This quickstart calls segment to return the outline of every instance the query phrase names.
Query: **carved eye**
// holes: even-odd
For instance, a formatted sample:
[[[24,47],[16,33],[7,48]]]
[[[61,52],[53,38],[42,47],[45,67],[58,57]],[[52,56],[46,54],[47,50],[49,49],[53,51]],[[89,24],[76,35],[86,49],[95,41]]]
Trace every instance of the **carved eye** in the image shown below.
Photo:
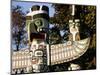
[[[43,52],[41,51],[35,51],[35,56],[43,56]]]
[[[39,18],[38,20],[35,20],[34,24],[37,26],[42,26],[42,22]]]

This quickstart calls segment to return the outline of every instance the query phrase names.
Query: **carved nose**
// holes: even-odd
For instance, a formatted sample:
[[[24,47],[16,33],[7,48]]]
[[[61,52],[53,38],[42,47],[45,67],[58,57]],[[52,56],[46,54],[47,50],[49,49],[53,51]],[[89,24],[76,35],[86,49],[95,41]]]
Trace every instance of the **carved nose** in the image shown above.
[[[73,28],[75,28],[75,23],[72,24],[74,25]]]

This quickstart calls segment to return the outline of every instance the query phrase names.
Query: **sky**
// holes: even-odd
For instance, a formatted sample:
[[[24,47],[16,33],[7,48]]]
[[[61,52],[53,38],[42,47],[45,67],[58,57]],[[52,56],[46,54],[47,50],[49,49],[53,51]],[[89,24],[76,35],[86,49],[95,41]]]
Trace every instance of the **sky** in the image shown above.
[[[40,4],[40,2],[28,1],[12,1],[12,5],[11,3],[12,6],[17,6],[18,5],[22,7],[22,10],[25,14],[28,10],[29,11],[30,8],[34,5],[45,5],[49,7],[49,16],[52,17],[54,15],[55,11],[56,10],[52,7],[52,3],[45,3],[41,2]]]

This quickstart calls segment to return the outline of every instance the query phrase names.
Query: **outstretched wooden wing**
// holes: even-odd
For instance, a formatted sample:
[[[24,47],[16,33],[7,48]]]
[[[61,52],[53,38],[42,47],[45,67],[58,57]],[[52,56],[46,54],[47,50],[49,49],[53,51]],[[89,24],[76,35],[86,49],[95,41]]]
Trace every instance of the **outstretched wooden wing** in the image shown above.
[[[68,42],[63,44],[51,45],[51,48],[49,52],[48,51],[49,55],[48,62],[51,62],[47,64],[49,65],[53,65],[62,63],[66,62],[71,61],[78,58],[84,54],[87,50],[90,42],[90,38],[87,38],[82,40],[76,41],[68,41]]]

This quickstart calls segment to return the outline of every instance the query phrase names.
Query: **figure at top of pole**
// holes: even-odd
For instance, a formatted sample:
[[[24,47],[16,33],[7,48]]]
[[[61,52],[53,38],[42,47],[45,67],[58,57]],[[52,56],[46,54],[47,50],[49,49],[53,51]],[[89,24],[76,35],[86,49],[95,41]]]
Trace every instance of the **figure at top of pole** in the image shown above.
[[[29,44],[33,41],[33,38],[42,39],[46,38],[45,37],[43,33],[47,32],[46,29],[48,29],[49,25],[49,21],[48,23],[49,19],[49,8],[48,7],[43,5],[44,6],[35,5],[34,6],[33,5],[31,9],[30,7],[30,12],[26,15],[26,19],[27,21],[26,22],[28,34],[28,38]]]

